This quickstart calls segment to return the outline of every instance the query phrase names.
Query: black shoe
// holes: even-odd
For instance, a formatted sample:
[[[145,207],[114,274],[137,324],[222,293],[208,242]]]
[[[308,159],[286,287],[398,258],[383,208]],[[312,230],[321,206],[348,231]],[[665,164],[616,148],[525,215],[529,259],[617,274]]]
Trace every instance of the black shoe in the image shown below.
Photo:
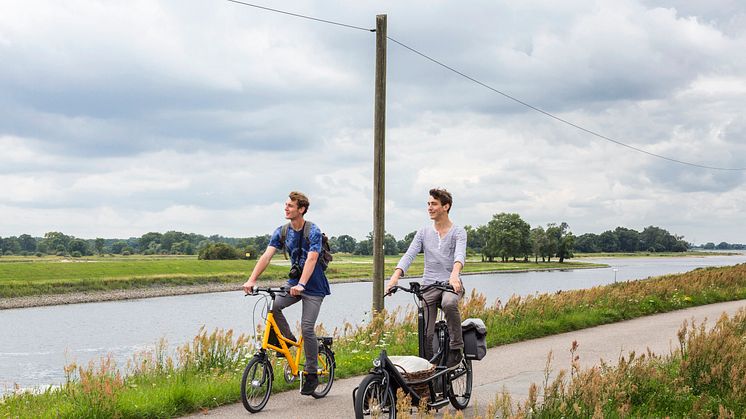
[[[457,349],[451,348],[448,353],[448,359],[447,357],[446,367],[451,368],[457,365],[461,362],[463,358],[463,354],[461,348]]]
[[[317,374],[306,374],[304,382],[300,392],[303,395],[311,395],[316,389],[319,383]]]

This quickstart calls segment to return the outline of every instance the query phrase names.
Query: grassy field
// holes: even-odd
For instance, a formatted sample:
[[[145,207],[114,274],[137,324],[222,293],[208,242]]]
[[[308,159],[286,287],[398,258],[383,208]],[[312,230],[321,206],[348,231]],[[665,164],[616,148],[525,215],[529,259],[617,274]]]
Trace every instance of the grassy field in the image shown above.
[[[646,252],[640,251],[638,252],[628,252],[624,253],[620,252],[613,253],[607,252],[583,253],[579,252],[574,252],[574,258],[613,258],[640,257],[691,257],[714,256],[720,256],[737,255],[741,253],[718,251],[698,251],[676,252]]]
[[[204,284],[213,283],[239,283],[245,281],[257,261],[237,260],[199,260],[194,256],[162,256],[152,257],[144,256],[71,258],[30,256],[32,257],[0,257],[0,298],[104,290],[139,288],[157,286]],[[353,278],[370,278],[372,274],[372,258],[363,256],[335,255],[335,259],[327,270],[327,276],[332,280],[341,280]],[[567,261],[563,263],[517,263],[483,262],[476,260],[468,260],[464,273],[512,270],[595,267],[603,265]],[[288,262],[278,255],[260,279],[283,279],[287,276]],[[412,265],[408,274],[414,276],[421,275],[423,268],[423,259],[420,255]],[[386,257],[385,262],[386,272],[392,272],[399,257]]]
[[[235,337],[230,331],[200,332],[192,341],[176,349],[176,358],[170,358],[164,345],[158,345],[154,351],[135,355],[126,367],[115,366],[106,358],[96,365],[65,367],[69,379],[58,389],[49,389],[40,394],[22,393],[0,399],[0,417],[109,418],[168,418],[235,401],[239,399],[239,379],[250,352],[249,338]],[[697,417],[742,417],[746,406],[743,339],[746,322],[742,317],[723,333],[709,336],[694,327],[679,335],[685,342],[681,362],[675,359],[672,364],[641,364],[637,375],[624,368],[606,381],[595,373],[573,372],[572,382],[545,392],[549,396],[547,405],[530,404],[521,412],[507,412],[510,417],[688,417],[688,412],[697,411]],[[475,293],[463,301],[460,309],[463,317],[480,317],[488,327],[487,343],[489,347],[693,306],[746,298],[746,264],[728,267],[698,269],[687,273],[613,284],[586,289],[524,297],[514,297],[501,305],[487,305],[484,297]],[[336,334],[337,376],[344,377],[365,373],[382,347],[396,354],[413,354],[416,350],[415,316],[412,311],[405,316],[385,312],[363,327],[345,327]],[[292,387],[280,379],[274,382],[276,392]],[[282,360],[276,359],[275,376],[281,376]]]

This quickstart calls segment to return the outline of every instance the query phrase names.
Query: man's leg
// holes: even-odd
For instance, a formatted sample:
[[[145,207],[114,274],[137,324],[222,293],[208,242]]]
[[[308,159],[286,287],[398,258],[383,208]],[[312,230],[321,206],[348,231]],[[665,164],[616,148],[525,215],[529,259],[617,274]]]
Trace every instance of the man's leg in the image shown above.
[[[451,292],[443,292],[441,303],[442,308],[444,312],[449,333],[450,342],[447,363],[445,364],[449,367],[457,365],[461,360],[463,356],[463,349],[464,345],[461,324],[461,318],[458,306],[459,300],[463,297],[464,291],[462,286],[462,291],[458,295]]]
[[[429,360],[434,356],[433,339],[434,331],[437,318],[437,310],[441,300],[441,296],[444,292],[435,288],[431,288],[423,293],[423,298],[425,302],[424,312],[425,326],[425,357]]]
[[[297,341],[289,326],[287,320],[282,312],[283,309],[302,300],[300,297],[295,297],[288,295],[277,295],[277,296],[274,302],[272,312],[279,329],[285,338]]]
[[[301,391],[302,394],[307,395],[311,394],[315,389],[318,384],[318,378],[317,374],[318,366],[318,343],[315,331],[315,326],[324,296],[314,296],[302,295],[303,305],[302,309],[301,328],[304,343],[305,363],[306,381]]]

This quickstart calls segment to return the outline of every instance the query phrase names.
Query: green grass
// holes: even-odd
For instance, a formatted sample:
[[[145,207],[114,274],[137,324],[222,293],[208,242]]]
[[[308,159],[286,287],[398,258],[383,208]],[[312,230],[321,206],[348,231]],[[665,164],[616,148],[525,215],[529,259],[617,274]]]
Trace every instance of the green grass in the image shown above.
[[[720,256],[739,255],[739,253],[720,251],[697,251],[675,252],[657,252],[640,251],[636,252],[598,252],[590,253],[574,252],[574,258],[616,258],[639,257],[691,257],[714,256]]]
[[[230,332],[216,331],[210,334],[202,330],[192,342],[178,349],[176,360],[165,357],[163,348],[137,356],[127,369],[119,370],[105,360],[99,366],[67,367],[71,377],[59,390],[50,390],[38,395],[25,394],[6,397],[0,404],[0,417],[56,417],[65,418],[94,417],[136,417],[167,418],[237,401],[239,396],[239,378],[250,352],[246,337],[233,338]],[[746,298],[746,264],[727,267],[699,269],[687,273],[594,287],[590,289],[512,298],[503,304],[488,306],[484,297],[475,293],[463,301],[461,308],[462,317],[481,317],[488,326],[487,346],[494,346],[692,306]],[[383,347],[395,354],[416,354],[415,316],[412,311],[402,318],[395,312],[381,314],[364,327],[346,326],[337,333],[334,348],[337,358],[337,377],[341,378],[365,373],[371,367],[371,361]],[[683,403],[684,399],[665,396],[678,392],[680,380],[649,381],[639,395],[661,394],[661,402],[652,402],[642,416],[663,417],[672,403]],[[718,397],[725,397],[725,385],[707,387],[709,404],[701,406],[702,417],[718,416]],[[689,369],[689,375],[696,377],[709,370],[707,365]],[[591,413],[582,405],[581,414],[566,413],[568,417],[592,417]],[[278,379],[273,390],[280,391],[293,387]],[[704,340],[714,351],[725,340]],[[739,394],[746,394],[746,379],[739,378]],[[741,399],[725,403],[728,410],[739,406]],[[742,338],[728,340],[728,347],[742,344]],[[705,350],[697,359],[714,359]],[[276,366],[276,377],[280,377],[280,362]],[[706,387],[710,381],[697,382]],[[538,417],[558,417],[550,414]],[[590,400],[588,406],[598,405]],[[741,326],[741,335],[746,326]]]
[[[161,256],[93,257],[83,258],[29,257],[0,258],[0,298],[77,292],[141,288],[157,286],[187,285],[217,283],[241,283],[248,277],[256,262],[243,260],[199,260],[194,256]],[[355,278],[370,278],[372,274],[372,258],[363,256],[337,255],[327,271],[327,276],[332,280],[343,280]],[[509,263],[468,261],[465,273],[488,271],[592,267],[601,265],[576,262],[552,263]],[[288,269],[287,262],[279,255],[260,278],[264,280],[280,280],[286,278]],[[421,275],[423,268],[422,255],[410,267],[409,275]],[[392,272],[399,257],[387,257],[385,261],[385,272]]]

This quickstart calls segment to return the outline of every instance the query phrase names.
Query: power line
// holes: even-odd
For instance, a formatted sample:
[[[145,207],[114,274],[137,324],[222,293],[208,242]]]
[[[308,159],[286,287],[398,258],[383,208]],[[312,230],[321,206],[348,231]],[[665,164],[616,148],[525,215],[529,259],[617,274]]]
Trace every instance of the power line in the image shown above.
[[[432,62],[477,84],[503,96],[526,107],[553,119],[599,138],[633,150],[639,152],[655,157],[676,163],[706,169],[726,171],[744,171],[746,168],[728,168],[711,166],[688,162],[668,157],[658,154],[627,144],[586,128],[532,105],[488,85],[425,54],[391,37],[386,37],[391,41],[412,52]]]
[[[375,32],[375,29],[365,28],[347,24],[323,19],[313,17],[271,8],[250,3],[236,0],[225,0],[230,2],[242,5],[256,8],[264,10],[296,17],[310,20],[339,26],[349,28],[361,30],[369,32]]]
[[[685,161],[658,154],[627,144],[586,128],[528,103],[495,88],[417,50],[387,35],[388,39],[413,53],[422,57],[454,73],[519,104],[555,120],[591,135],[604,140],[650,156],[666,160],[671,162],[698,168],[723,171],[746,171],[746,168],[729,168],[704,165]],[[375,32],[375,29],[361,27],[299,14],[271,8],[237,0],[225,0],[230,2],[264,10],[333,25],[370,32]]]

